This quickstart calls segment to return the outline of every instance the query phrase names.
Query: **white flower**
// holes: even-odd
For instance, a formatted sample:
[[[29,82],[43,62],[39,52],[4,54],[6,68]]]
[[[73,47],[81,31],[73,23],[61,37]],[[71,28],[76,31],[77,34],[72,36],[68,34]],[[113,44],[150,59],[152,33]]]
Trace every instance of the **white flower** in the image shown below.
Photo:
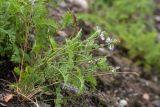
[[[118,107],[126,107],[128,104],[126,100],[122,99],[123,100],[120,100]]]
[[[105,32],[101,32],[100,36],[101,40],[105,40],[104,33]]]
[[[88,61],[88,63],[91,63],[93,61]]]
[[[109,48],[110,51],[113,51],[114,49],[114,45],[112,44],[110,44],[108,48]]]
[[[112,38],[108,37],[107,38],[105,42],[108,43],[112,43],[113,42]]]

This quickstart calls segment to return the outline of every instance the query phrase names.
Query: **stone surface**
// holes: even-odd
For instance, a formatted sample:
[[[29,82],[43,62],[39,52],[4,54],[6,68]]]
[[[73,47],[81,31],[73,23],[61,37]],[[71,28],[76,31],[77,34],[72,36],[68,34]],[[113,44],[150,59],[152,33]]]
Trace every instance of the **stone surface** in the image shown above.
[[[128,104],[126,100],[122,99],[119,101],[118,107],[126,107]]]
[[[89,7],[88,4],[87,0],[66,0],[69,2],[81,8],[82,10],[87,11]]]
[[[152,102],[154,106],[155,107],[160,107],[160,100],[156,100]]]

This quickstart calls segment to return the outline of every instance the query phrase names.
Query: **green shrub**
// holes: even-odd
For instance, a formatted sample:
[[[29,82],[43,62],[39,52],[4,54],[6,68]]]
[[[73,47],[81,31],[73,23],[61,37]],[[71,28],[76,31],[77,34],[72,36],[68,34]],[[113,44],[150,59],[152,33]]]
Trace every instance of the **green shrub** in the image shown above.
[[[57,27],[56,23],[54,21],[47,18],[47,11],[44,5],[45,5],[45,2],[43,0],[37,1],[35,5],[31,5],[31,2],[24,0],[11,0],[5,1],[7,0],[1,0],[0,3],[0,36],[0,50],[1,56],[7,55],[12,61],[16,62],[20,62],[24,52],[25,54],[24,61],[28,60],[29,56],[25,53],[29,50],[31,50],[32,46],[29,46],[34,43],[35,41],[38,48],[39,46],[39,49],[46,47],[47,43],[47,37],[54,32],[55,32],[55,28]],[[50,29],[50,32],[47,32],[47,29]]]
[[[92,90],[96,86],[96,81],[93,75],[97,69],[108,70],[111,68],[106,64],[106,59],[102,57],[93,57],[92,52],[100,47],[96,43],[96,41],[101,32],[98,30],[96,31],[83,41],[81,39],[81,30],[77,33],[76,37],[74,34],[71,38],[66,39],[64,44],[59,46],[54,38],[57,30],[73,25],[73,21],[74,19],[72,14],[68,12],[64,15],[62,22],[56,22],[53,20],[47,18],[48,14],[46,7],[47,3],[43,0],[39,0],[35,2],[31,1],[21,0],[1,0],[0,3],[0,56],[5,57],[7,56],[12,62],[21,65],[14,68],[15,74],[20,77],[17,82],[9,86],[16,91],[24,97],[29,98],[33,97],[37,93],[41,92],[45,93],[46,87],[56,83],[56,89],[57,99],[55,102],[58,106],[60,102],[61,104],[60,97],[60,91],[62,83],[64,87],[74,87],[77,91],[77,93],[82,94],[85,90],[85,84],[90,82]]]

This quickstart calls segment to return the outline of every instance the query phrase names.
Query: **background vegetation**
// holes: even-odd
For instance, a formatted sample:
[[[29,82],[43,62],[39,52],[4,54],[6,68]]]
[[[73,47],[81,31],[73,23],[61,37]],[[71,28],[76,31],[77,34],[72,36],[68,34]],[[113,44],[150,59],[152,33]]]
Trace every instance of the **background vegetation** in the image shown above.
[[[142,0],[140,1],[136,0],[132,1],[120,0],[95,0],[91,2],[92,4],[91,6],[93,7],[91,11],[89,13],[83,14],[85,13],[79,14],[79,18],[82,19],[94,22],[95,24],[99,24],[101,26],[107,31],[112,33],[111,37],[112,36],[119,38],[121,42],[120,45],[127,50],[128,57],[129,57],[133,60],[135,60],[138,64],[142,66],[147,67],[148,71],[151,66],[154,66],[159,67],[159,61],[160,53],[159,55],[160,49],[160,44],[158,43],[156,30],[155,30],[153,17],[154,9],[155,6],[153,1],[151,0]]]

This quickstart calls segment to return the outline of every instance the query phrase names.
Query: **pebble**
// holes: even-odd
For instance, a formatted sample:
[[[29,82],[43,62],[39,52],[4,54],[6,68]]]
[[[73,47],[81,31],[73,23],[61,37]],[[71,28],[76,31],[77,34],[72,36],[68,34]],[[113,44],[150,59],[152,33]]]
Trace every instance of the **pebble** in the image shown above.
[[[3,100],[4,95],[2,94],[0,94],[0,101],[4,101]]]
[[[67,36],[66,32],[62,31],[58,31],[57,34],[59,36],[67,37],[68,35]]]
[[[67,0],[70,2],[76,5],[81,7],[83,10],[87,11],[89,7],[88,4],[87,0]]]
[[[142,97],[144,100],[149,101],[150,99],[150,97],[148,93],[144,93]]]
[[[119,101],[118,107],[126,107],[128,104],[126,100],[122,99]]]
[[[155,15],[155,20],[158,22],[160,22],[160,16],[158,14],[156,17]]]
[[[108,51],[104,48],[99,48],[98,51],[98,55],[99,55],[103,56],[108,54]]]
[[[65,37],[61,36],[56,36],[55,39],[58,44],[63,44],[65,41]]]
[[[61,2],[60,7],[65,8],[67,5],[65,2]]]

